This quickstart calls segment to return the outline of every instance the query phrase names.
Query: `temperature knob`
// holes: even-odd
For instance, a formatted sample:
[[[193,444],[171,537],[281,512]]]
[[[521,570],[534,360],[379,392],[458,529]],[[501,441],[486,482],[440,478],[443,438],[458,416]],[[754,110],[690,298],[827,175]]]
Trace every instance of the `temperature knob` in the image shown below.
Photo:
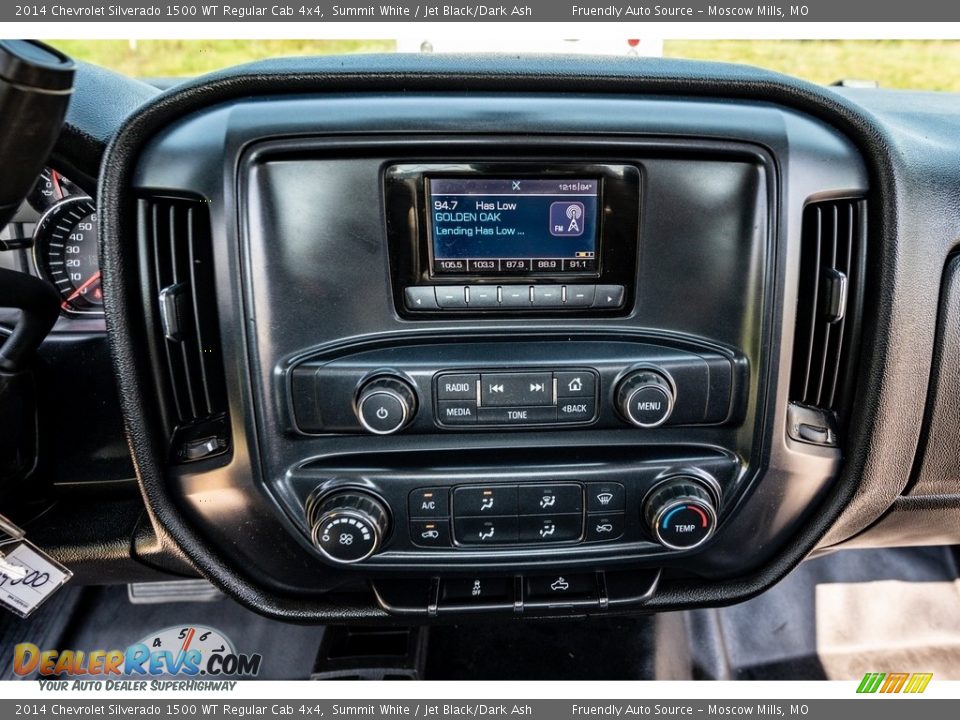
[[[392,434],[401,430],[411,421],[416,411],[416,394],[409,383],[396,377],[388,376],[370,380],[361,387],[357,395],[356,406],[356,415],[361,425],[368,431],[375,434],[384,435]]]
[[[671,549],[684,550],[692,549],[706,542],[713,534],[716,524],[716,514],[713,496],[698,480],[685,477],[677,477],[657,486],[650,494],[644,504],[644,514],[653,535],[660,543]]]
[[[335,562],[346,564],[362,561],[375,553],[381,546],[389,525],[388,513],[385,506],[373,496],[358,492],[344,492],[331,495],[312,507],[308,507],[307,512],[313,542],[327,558]]]
[[[672,384],[661,374],[651,370],[642,370],[629,374],[618,386],[616,400],[619,412],[628,422],[638,427],[647,428],[656,427],[666,422],[672,412],[675,398]]]

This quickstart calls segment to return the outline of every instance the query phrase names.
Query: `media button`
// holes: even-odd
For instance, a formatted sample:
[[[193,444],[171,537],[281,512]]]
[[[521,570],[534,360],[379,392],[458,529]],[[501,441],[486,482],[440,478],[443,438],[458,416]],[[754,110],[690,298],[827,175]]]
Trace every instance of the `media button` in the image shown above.
[[[554,515],[537,517],[519,517],[518,537],[520,542],[539,543],[559,542],[575,540],[581,538],[583,518],[581,514]]]
[[[466,296],[467,287],[462,286],[435,286],[435,292],[437,304],[442,308],[446,309],[451,308],[467,308],[467,302]]]
[[[526,285],[506,285],[500,287],[500,303],[502,308],[528,308],[531,306],[530,295],[530,286]]]
[[[492,517],[488,518],[476,517],[458,517],[455,521],[455,536],[458,543],[474,545],[510,543],[515,543],[518,537],[517,524],[517,517]]]
[[[471,285],[469,288],[469,308],[476,309],[495,308],[499,307],[497,286],[479,285]]]
[[[438,421],[444,425],[471,425],[477,423],[477,405],[475,401],[467,401],[444,401],[438,402]]]
[[[458,375],[443,375],[438,378],[437,383],[437,398],[442,401],[451,400],[476,400],[477,392],[477,384],[480,378],[479,374],[462,374]]]
[[[565,285],[565,306],[570,307],[589,307],[594,303],[596,286],[592,285]]]
[[[468,268],[470,273],[494,273],[499,271],[499,261],[495,259],[472,259],[468,261]]]
[[[558,398],[557,411],[557,418],[558,422],[582,422],[594,419],[596,406],[594,398]]]

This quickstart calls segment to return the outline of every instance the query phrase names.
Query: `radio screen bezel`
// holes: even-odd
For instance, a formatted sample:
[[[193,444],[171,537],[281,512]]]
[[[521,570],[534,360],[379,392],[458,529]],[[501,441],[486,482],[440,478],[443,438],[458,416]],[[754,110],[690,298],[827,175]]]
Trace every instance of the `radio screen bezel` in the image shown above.
[[[553,160],[536,161],[453,160],[421,162],[397,162],[385,166],[383,176],[385,213],[395,298],[401,299],[404,287],[415,285],[460,285],[561,284],[579,282],[621,285],[626,289],[625,307],[629,307],[635,294],[641,214],[641,170],[636,164]],[[597,270],[584,272],[454,273],[433,273],[433,248],[429,212],[429,178],[483,178],[594,179],[599,180],[597,248]],[[396,306],[404,308],[401,300]]]

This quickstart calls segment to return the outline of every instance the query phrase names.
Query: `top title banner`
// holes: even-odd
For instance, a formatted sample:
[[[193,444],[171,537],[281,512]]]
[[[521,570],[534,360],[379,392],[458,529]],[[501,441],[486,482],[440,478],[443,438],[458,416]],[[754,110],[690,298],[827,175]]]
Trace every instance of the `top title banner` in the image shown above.
[[[100,2],[93,0],[61,0],[54,2],[3,4],[0,8],[0,22],[220,22],[460,22],[701,22],[942,22],[960,20],[960,5],[947,5],[938,0],[915,0],[909,3],[880,0],[869,2],[845,2],[818,0],[797,4],[760,4],[744,2],[661,2],[657,3],[593,2],[559,2],[555,0],[529,0],[523,3],[494,4],[419,2],[415,0],[403,0],[373,4],[302,1],[277,3],[270,0],[245,0],[233,3],[184,2],[172,3],[135,0]]]

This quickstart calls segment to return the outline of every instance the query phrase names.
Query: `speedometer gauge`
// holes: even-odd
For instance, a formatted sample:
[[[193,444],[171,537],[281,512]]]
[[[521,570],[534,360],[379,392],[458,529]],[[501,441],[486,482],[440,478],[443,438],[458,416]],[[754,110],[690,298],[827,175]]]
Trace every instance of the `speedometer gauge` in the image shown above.
[[[69,314],[102,314],[102,294],[98,253],[98,224],[95,204],[91,198],[84,196],[70,198],[51,207],[39,221],[34,238],[34,255],[38,271],[52,282],[60,292],[62,311]]]

